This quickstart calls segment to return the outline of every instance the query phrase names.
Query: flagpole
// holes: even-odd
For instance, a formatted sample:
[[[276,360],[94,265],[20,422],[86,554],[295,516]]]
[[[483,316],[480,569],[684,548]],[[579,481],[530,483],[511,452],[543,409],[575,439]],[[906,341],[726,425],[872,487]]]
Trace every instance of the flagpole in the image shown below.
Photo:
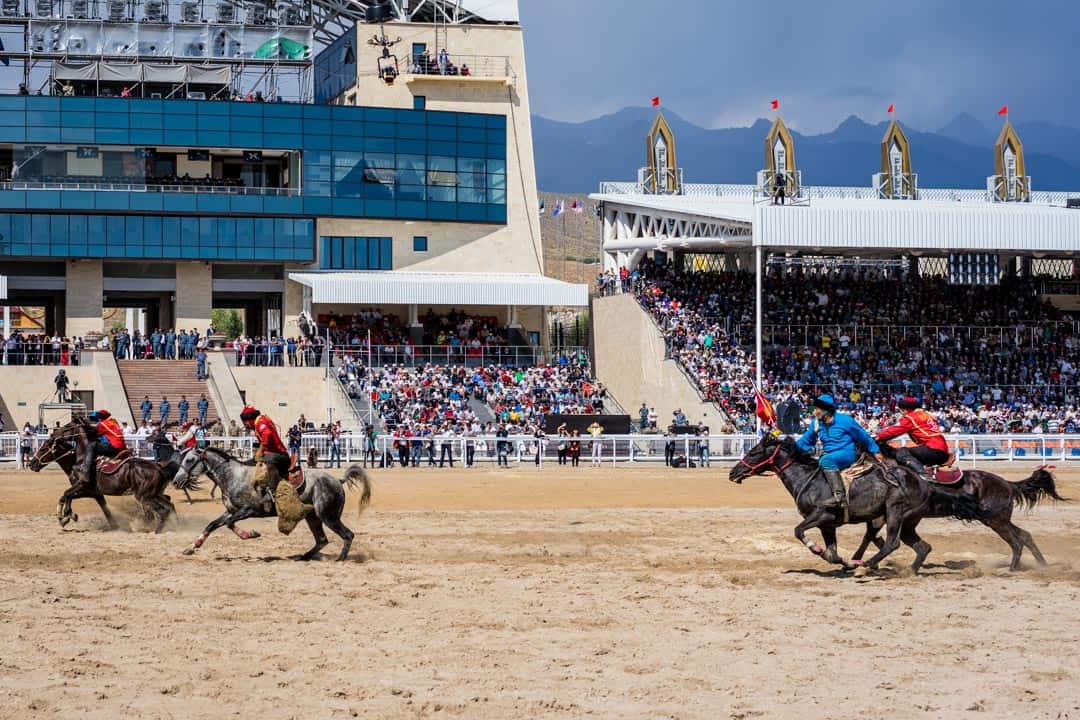
[[[762,381],[763,360],[762,356],[763,304],[763,280],[762,276],[763,266],[763,256],[762,247],[759,243],[755,248],[755,265],[756,269],[755,276],[755,388],[760,392]],[[756,429],[759,435],[761,431],[761,420],[755,413],[756,421]]]

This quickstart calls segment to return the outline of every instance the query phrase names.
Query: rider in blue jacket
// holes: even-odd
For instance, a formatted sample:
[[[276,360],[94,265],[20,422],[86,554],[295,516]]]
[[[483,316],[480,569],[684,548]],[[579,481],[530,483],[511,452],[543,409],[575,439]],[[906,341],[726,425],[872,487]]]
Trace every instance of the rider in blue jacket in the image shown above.
[[[814,401],[814,417],[809,428],[797,442],[798,447],[806,452],[813,452],[818,442],[822,445],[823,453],[819,459],[819,464],[833,492],[836,507],[845,507],[847,503],[847,494],[840,471],[854,464],[858,457],[860,447],[874,454],[879,461],[883,460],[879,447],[873,438],[849,415],[837,412],[835,402],[831,395],[823,394]]]

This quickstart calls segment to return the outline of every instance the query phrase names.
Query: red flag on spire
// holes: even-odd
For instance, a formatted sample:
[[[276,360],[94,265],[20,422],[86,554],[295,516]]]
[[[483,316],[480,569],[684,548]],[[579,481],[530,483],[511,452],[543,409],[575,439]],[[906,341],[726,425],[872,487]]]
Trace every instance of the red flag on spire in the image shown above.
[[[660,106],[660,98],[659,96],[655,96],[651,98],[651,103],[653,107],[656,107]]]
[[[1008,105],[1003,105],[999,110],[997,113],[999,116],[1003,115],[1007,116],[1008,114]]]
[[[779,100],[774,98],[771,102],[771,107],[774,111],[779,109]]]
[[[894,104],[890,104],[888,107],[888,108],[887,112],[891,114],[894,113]]]

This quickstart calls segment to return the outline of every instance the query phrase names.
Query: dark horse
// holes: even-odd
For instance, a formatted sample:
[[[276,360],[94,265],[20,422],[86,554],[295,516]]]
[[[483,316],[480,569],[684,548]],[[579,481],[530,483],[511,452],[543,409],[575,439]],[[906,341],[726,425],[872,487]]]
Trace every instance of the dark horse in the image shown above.
[[[770,472],[777,474],[791,495],[804,519],[794,530],[797,540],[828,562],[850,568],[856,566],[840,558],[836,546],[836,529],[843,524],[869,522],[881,517],[885,518],[886,538],[881,548],[865,565],[874,569],[903,542],[915,551],[916,557],[911,570],[917,573],[932,547],[916,533],[916,528],[932,499],[950,516],[968,520],[980,519],[977,508],[962,496],[941,496],[923,479],[908,469],[887,467],[875,462],[873,468],[852,482],[849,493],[849,512],[845,519],[843,509],[826,504],[832,500],[832,493],[816,459],[800,449],[791,438],[767,435],[731,469],[729,479],[737,483],[750,476]],[[806,531],[818,527],[826,544],[824,549],[806,537]]]
[[[216,448],[187,450],[182,456],[180,467],[173,480],[174,485],[181,489],[195,489],[200,475],[205,474],[215,480],[221,489],[225,512],[207,525],[203,532],[183,554],[193,555],[213,531],[223,526],[227,527],[243,540],[258,536],[257,532],[237,530],[235,523],[246,518],[271,517],[277,513],[272,499],[256,491],[251,483],[255,467],[237,460],[224,451]],[[314,507],[305,518],[315,540],[315,546],[296,558],[300,560],[314,560],[328,543],[324,525],[332,530],[342,538],[343,546],[337,560],[346,560],[355,534],[341,522],[346,497],[344,487],[363,486],[358,510],[362,513],[371,501],[371,482],[362,467],[354,465],[346,470],[343,482],[324,470],[308,469],[300,494],[301,501]]]
[[[1036,469],[1027,479],[1016,482],[1009,481],[995,474],[978,470],[963,471],[961,482],[943,487],[941,492],[966,496],[981,509],[980,521],[1000,536],[1010,547],[1012,551],[1010,570],[1019,570],[1021,555],[1026,546],[1039,564],[1045,565],[1046,561],[1029,532],[1012,523],[1012,514],[1014,507],[1021,506],[1031,509],[1046,497],[1062,501],[1067,499],[1058,494],[1053,475],[1044,467]],[[883,524],[880,518],[867,523],[867,530],[859,547],[853,556],[853,560],[859,561],[870,543],[874,542],[880,547],[881,542],[877,535]],[[937,495],[931,501],[923,517],[933,518],[949,516],[948,508],[935,500],[941,495]],[[892,447],[885,445],[882,452],[889,453]]]
[[[116,496],[132,494],[142,510],[155,524],[155,532],[161,532],[169,516],[176,512],[171,500],[163,491],[180,466],[175,461],[162,465],[143,459],[133,458],[117,471],[109,474],[98,472],[96,483],[87,482],[79,466],[87,444],[94,441],[86,424],[76,420],[55,430],[39,448],[29,462],[28,467],[36,473],[51,462],[55,462],[67,475],[71,486],[60,498],[57,508],[57,517],[62,527],[78,519],[71,506],[74,499],[91,498],[98,503],[111,529],[116,529],[118,524],[106,504],[104,496]]]

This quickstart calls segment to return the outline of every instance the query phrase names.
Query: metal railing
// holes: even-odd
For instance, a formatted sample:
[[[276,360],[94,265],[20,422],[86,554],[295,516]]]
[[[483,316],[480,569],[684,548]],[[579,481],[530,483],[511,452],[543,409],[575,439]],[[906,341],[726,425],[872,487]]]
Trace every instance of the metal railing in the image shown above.
[[[386,345],[375,344],[370,349],[363,345],[337,345],[332,347],[331,362],[336,366],[346,359],[361,365],[372,367],[395,366],[417,367],[427,364],[478,367],[493,365],[516,367],[534,366],[541,364],[559,364],[562,358],[571,363],[582,357],[588,359],[587,348],[575,346],[563,346],[556,348],[543,348],[528,346],[482,346],[476,349],[464,346]]]
[[[124,182],[83,182],[18,180],[0,183],[0,190],[68,190],[91,191],[114,191],[160,193],[236,195],[288,197],[302,196],[302,191],[298,188],[254,187],[222,185],[203,185]]]
[[[512,67],[508,56],[461,55],[451,52],[441,63],[437,56],[429,58],[422,56],[416,56],[408,59],[402,70],[403,74],[415,76],[437,76],[457,78],[477,77],[482,78],[513,78]]]
[[[503,439],[492,435],[475,436],[435,436],[416,442],[384,434],[374,437],[374,453],[367,452],[368,440],[358,433],[346,433],[335,439],[329,434],[305,433],[298,449],[300,458],[306,462],[310,450],[314,449],[320,466],[369,462],[373,453],[376,466],[401,465],[401,443],[406,442],[407,463],[422,466],[439,463],[445,444],[454,462],[463,464],[470,451],[475,464],[499,463],[503,457],[508,465],[538,465],[559,463],[560,455],[570,451],[569,444],[574,441],[580,444],[579,458],[582,464],[658,464],[673,456],[692,462],[696,467],[706,467],[713,463],[729,463],[739,460],[759,439],[753,434],[711,435],[707,436],[615,435],[568,437],[553,436],[540,438],[516,434]],[[961,468],[1009,462],[1039,462],[1080,463],[1080,435],[999,434],[983,435],[946,435]],[[209,445],[229,451],[241,460],[252,456],[253,441],[250,436],[235,437],[215,436],[207,438]],[[22,436],[17,433],[0,433],[0,462],[18,462]],[[128,438],[129,445],[139,457],[153,458],[153,447],[144,439]],[[34,435],[29,451],[31,455],[47,439],[48,435]]]
[[[1008,341],[1016,345],[1035,347],[1041,343],[1046,332],[1080,335],[1080,324],[1075,321],[1052,321],[1011,325],[873,325],[856,323],[840,324],[810,324],[766,322],[763,328],[763,341],[767,346],[771,344],[821,347],[820,339],[826,334],[830,337],[832,347],[844,347],[842,338],[846,336],[848,346],[870,347],[881,341],[893,347],[910,339],[930,340],[933,347],[949,346],[958,339],[973,341],[985,339],[996,341],[1002,344]],[[754,325],[741,323],[727,329],[743,344],[752,344],[755,330]],[[715,318],[718,323],[723,318]]]

